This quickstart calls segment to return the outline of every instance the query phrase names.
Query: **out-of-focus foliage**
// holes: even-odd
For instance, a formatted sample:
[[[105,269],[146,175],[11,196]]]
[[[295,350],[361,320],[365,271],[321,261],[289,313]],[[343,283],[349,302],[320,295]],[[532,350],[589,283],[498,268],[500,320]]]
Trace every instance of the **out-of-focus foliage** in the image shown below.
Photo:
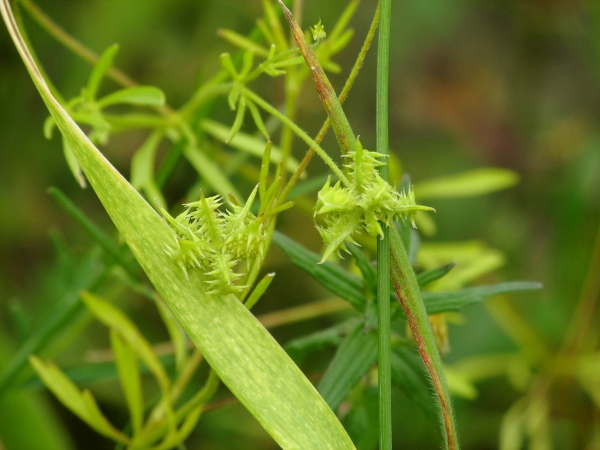
[[[463,449],[494,449],[517,450],[522,444],[541,449],[591,449],[599,443],[598,308],[600,261],[600,8],[595,0],[497,1],[489,2],[426,0],[417,2],[395,2],[392,27],[391,144],[394,161],[413,176],[418,200],[436,209],[435,216],[416,217],[423,235],[417,262],[424,271],[455,261],[459,265],[427,288],[435,292],[458,289],[476,280],[489,284],[516,279],[540,280],[545,290],[509,299],[499,298],[445,316],[437,330],[449,347],[446,361],[456,397],[456,412]],[[58,186],[96,222],[113,232],[107,217],[93,195],[81,190],[70,174],[59,139],[45,140],[42,128],[48,114],[4,31],[0,33],[0,173],[0,325],[16,347],[45,322],[56,304],[93,280],[97,269],[90,238],[67,217],[46,192],[48,186]],[[43,10],[80,41],[99,53],[118,41],[120,50],[113,63],[140,83],[159,86],[173,106],[180,107],[197,85],[220,71],[219,54],[236,50],[216,29],[230,29],[245,36],[262,14],[261,1],[219,0],[162,2],[70,1],[39,2]],[[189,448],[210,449],[275,448],[271,440],[242,406],[229,405],[205,413],[188,441]],[[424,375],[398,357],[393,374],[408,389],[395,391],[394,426],[398,448],[438,448],[437,436],[431,436],[432,411],[414,406],[424,400],[406,395]],[[270,251],[266,268],[278,274],[257,306],[258,315],[331,295],[275,250]],[[23,15],[32,43],[49,75],[65,98],[78,97],[92,70]],[[327,329],[309,343],[321,357],[297,358],[306,374],[323,372],[343,334],[354,338],[355,322],[338,329],[340,321],[327,317],[274,330],[275,338],[301,353],[296,339]],[[344,108],[366,147],[374,142],[374,53],[368,59]],[[148,176],[150,158],[138,165],[138,187],[148,195],[172,205],[182,198],[197,174],[190,163],[180,163],[159,198]],[[42,408],[35,414],[52,416],[59,448],[68,432],[76,448],[113,448],[57,405],[52,412]],[[356,36],[335,59],[342,72],[330,76],[336,90],[340,89],[368,27],[374,5],[364,0],[352,21]],[[280,216],[280,229],[317,253],[321,251],[318,233],[301,209],[313,205],[300,198],[295,209]],[[80,363],[88,348],[109,347],[106,333],[95,324],[93,332],[54,345],[62,367]],[[152,343],[169,339],[158,315],[148,309],[141,294],[123,306]],[[467,197],[465,193],[513,184],[514,176],[499,171],[479,179],[462,177],[462,189],[444,196],[443,178],[491,166],[512,170],[521,179],[514,188],[485,196]],[[146,136],[142,131],[113,136],[104,153],[128,176],[132,150],[141,147]],[[321,21],[329,34],[347,0],[304,2],[304,27]],[[102,407],[126,423],[129,410],[116,391],[117,373],[112,380],[88,383]],[[313,136],[325,117],[312,86],[307,84],[299,97],[300,110],[296,121]],[[358,400],[343,421],[366,426],[373,408],[373,392],[356,388],[349,396]],[[204,131],[220,142],[228,136],[218,123],[232,124],[234,117],[225,98],[218,99],[211,117],[220,122],[203,122]],[[281,79],[255,85],[260,94],[275,105],[281,102]],[[216,144],[212,151],[226,167],[245,166],[241,172],[254,170]],[[165,150],[151,140],[147,152],[163,162]],[[308,171],[312,178],[327,172],[323,164],[315,160]],[[119,87],[109,81],[101,86],[98,99]],[[302,158],[306,147],[296,139],[292,156]],[[82,327],[90,323],[81,311],[74,311]],[[242,128],[230,143],[236,142],[249,137]],[[12,448],[8,435],[1,435],[7,450]],[[330,137],[323,145],[337,149]],[[242,178],[244,192],[252,187]]]

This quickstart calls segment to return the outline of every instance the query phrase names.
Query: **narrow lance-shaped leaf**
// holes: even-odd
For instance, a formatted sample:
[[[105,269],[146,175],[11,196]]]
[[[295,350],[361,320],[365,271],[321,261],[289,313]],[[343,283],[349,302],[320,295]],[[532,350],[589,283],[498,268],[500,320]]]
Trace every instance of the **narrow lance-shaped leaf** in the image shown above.
[[[233,137],[229,143],[230,146],[254,156],[261,158],[265,148],[265,141],[262,139],[243,132],[239,132]],[[200,128],[207,133],[220,141],[225,142],[228,136],[229,128],[222,124],[209,119],[203,119],[200,123]],[[282,160],[282,155],[280,147],[272,146],[270,162],[273,164],[279,164]],[[294,158],[290,157],[286,159],[286,168],[291,172],[296,171],[299,165],[298,161]],[[248,102],[247,102],[248,108],[251,109]]]
[[[88,292],[82,292],[81,298],[95,318],[105,325],[118,333],[131,347],[140,358],[146,365],[157,380],[164,394],[168,389],[170,383],[169,379],[162,365],[152,350],[150,345],[135,326],[125,314],[113,305],[102,299]]]
[[[187,359],[188,352],[187,343],[184,332],[178,322],[176,321],[171,312],[160,298],[156,298],[156,305],[160,315],[167,329],[171,341],[173,345],[177,370],[181,371]]]
[[[100,85],[113,63],[113,61],[119,49],[118,44],[113,44],[104,51],[90,74],[84,95],[90,101],[95,101]]]
[[[480,286],[449,292],[427,292],[423,293],[423,297],[428,314],[436,314],[441,312],[456,311],[465,307],[482,301],[497,295],[516,293],[540,289],[544,286],[540,283],[534,282],[514,281],[484,286]]]
[[[320,256],[308,250],[279,232],[273,233],[273,242],[279,246],[290,259],[293,263],[307,272],[317,281],[333,293],[348,301],[354,308],[361,312],[365,309],[365,296],[362,290],[362,280],[358,277],[345,271],[344,269],[332,263],[328,262],[321,264],[317,264],[320,259]]]
[[[122,443],[127,443],[129,438],[116,429],[106,418],[101,412],[89,391],[80,391],[62,372],[58,367],[51,363],[44,363],[39,358],[32,356],[30,361],[38,375],[56,396],[67,408],[99,433],[110,438]]]
[[[68,139],[85,174],[123,238],[128,244],[149,278],[195,344],[232,392],[283,448],[320,448],[353,449],[353,444],[336,417],[311,384],[267,331],[234,295],[216,297],[207,295],[204,281],[197,277],[192,277],[188,280],[172,258],[164,252],[165,245],[173,239],[173,231],[90,142],[52,95],[20,34],[8,0],[0,0],[0,12],[34,82],[63,135]]]
[[[457,265],[454,263],[449,263],[449,264],[433,269],[423,272],[417,275],[417,282],[421,288],[441,278],[453,269]]]
[[[377,354],[378,342],[376,333],[363,333],[364,324],[361,323],[344,339],[321,380],[318,385],[318,390],[333,410],[336,410],[351,390],[377,360]]]
[[[139,366],[136,356],[129,343],[124,340],[115,330],[111,330],[110,336],[111,340],[111,344],[115,357],[115,362],[119,375],[120,381],[125,397],[129,411],[134,435],[141,429],[143,419],[143,413],[144,407]]]
[[[125,104],[143,106],[163,106],[165,102],[165,97],[163,92],[158,88],[150,86],[135,86],[137,87],[126,88],[116,91],[104,97],[98,101],[98,105],[102,108],[112,105],[121,104]]]
[[[482,195],[508,188],[519,182],[519,176],[514,172],[506,169],[496,168],[482,168],[454,175],[427,180],[419,183],[415,185],[415,191],[420,199],[427,198],[447,198],[468,197]]]

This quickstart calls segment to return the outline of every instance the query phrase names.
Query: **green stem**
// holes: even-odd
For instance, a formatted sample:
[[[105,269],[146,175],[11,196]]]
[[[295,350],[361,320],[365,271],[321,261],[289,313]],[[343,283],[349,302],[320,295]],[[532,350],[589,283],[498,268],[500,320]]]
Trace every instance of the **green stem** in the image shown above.
[[[334,173],[345,185],[349,185],[349,182],[343,173],[327,153],[302,129],[277,109],[263,99],[245,86],[243,88],[243,95],[245,95],[270,114],[278,119],[283,123],[293,130],[296,135],[300,138],[316,152],[330,168]]]
[[[389,229],[382,224],[384,232],[383,238],[377,241],[377,298],[379,343],[378,362],[379,412],[379,438],[381,450],[391,450],[392,446],[391,399],[391,366],[390,291],[390,252]],[[378,43],[376,117],[376,151],[383,155],[388,155],[388,103],[389,69],[389,48],[390,32],[391,0],[380,0],[381,13]],[[382,179],[389,183],[389,172],[388,165],[386,164],[380,167],[380,172]]]
[[[405,313],[420,355],[425,365],[439,401],[442,414],[444,438],[446,443],[446,448],[450,450],[459,450],[455,425],[451,405],[451,401],[444,374],[441,359],[416,278],[400,236],[395,227],[390,227],[391,261],[391,277],[402,307]]]

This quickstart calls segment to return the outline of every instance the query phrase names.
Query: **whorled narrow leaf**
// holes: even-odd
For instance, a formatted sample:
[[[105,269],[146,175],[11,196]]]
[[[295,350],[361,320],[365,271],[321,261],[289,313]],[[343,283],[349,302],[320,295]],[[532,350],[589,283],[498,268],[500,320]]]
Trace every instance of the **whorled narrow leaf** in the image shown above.
[[[154,131],[138,149],[132,158],[131,163],[131,183],[133,187],[144,192],[147,198],[156,202],[161,207],[166,208],[166,202],[157,185],[154,175],[154,169],[156,153],[159,145],[163,137],[162,133]]]
[[[262,157],[265,147],[265,140],[242,132],[238,132],[231,140],[228,145],[239,150],[257,157]],[[200,123],[200,128],[207,133],[220,141],[225,142],[228,136],[229,130],[225,125],[209,119],[203,119]],[[270,162],[273,164],[279,164],[282,160],[281,148],[272,145]],[[286,168],[291,172],[296,171],[299,165],[298,161],[294,158],[286,158]]]
[[[344,339],[322,378],[317,386],[320,393],[332,409],[336,410],[351,390],[366,373],[377,361],[377,351],[378,345],[377,334],[372,332],[363,334],[364,323],[359,323],[351,333]]]
[[[150,370],[158,382],[164,394],[170,386],[170,381],[168,376],[158,358],[153,352],[150,344],[143,336],[137,328],[123,312],[108,302],[88,292],[82,292],[81,298],[95,318],[111,329],[118,333]]]
[[[173,346],[177,370],[180,371],[183,367],[187,359],[188,353],[187,342],[184,332],[179,324],[173,316],[171,312],[161,299],[157,297],[156,301],[156,305],[160,315],[167,329],[171,342]]]
[[[423,292],[423,298],[428,314],[436,314],[442,312],[455,311],[498,295],[509,294],[541,289],[544,285],[536,282],[515,281],[474,287],[448,292]]]
[[[417,282],[421,288],[441,278],[446,275],[449,271],[453,269],[456,265],[455,263],[449,263],[449,264],[433,269],[425,271],[417,275]]]
[[[193,275],[188,281],[172,258],[164,252],[165,245],[173,239],[173,231],[92,144],[52,95],[21,36],[7,0],[0,0],[0,10],[14,42],[26,65],[34,82],[63,135],[69,142],[90,184],[96,192],[111,218],[155,287],[196,345],[232,392],[283,448],[320,448],[353,449],[353,444],[336,417],[311,384],[278,344],[234,295],[218,297],[206,295],[205,283]]]
[[[313,278],[333,293],[348,301],[354,308],[361,312],[365,309],[365,297],[362,287],[362,280],[355,275],[351,274],[335,264],[328,262],[321,264],[316,264],[320,261],[320,256],[308,250],[281,233],[275,232],[273,235],[273,242],[279,246],[294,264],[306,271]]]

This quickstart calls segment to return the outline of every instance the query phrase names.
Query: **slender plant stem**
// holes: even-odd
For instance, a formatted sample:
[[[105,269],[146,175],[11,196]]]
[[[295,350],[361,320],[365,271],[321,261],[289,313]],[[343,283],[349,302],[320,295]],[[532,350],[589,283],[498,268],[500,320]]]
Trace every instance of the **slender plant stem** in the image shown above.
[[[318,154],[334,173],[344,184],[349,185],[349,182],[346,177],[327,153],[303,130],[297,125],[278,110],[255,93],[246,87],[243,87],[244,95],[248,96],[253,101],[267,112],[272,115],[291,128],[296,134],[300,138],[307,144]]]
[[[457,438],[456,428],[451,406],[451,401],[444,374],[440,356],[416,278],[400,236],[395,227],[390,227],[391,263],[391,278],[417,345],[418,350],[428,373],[439,401],[443,422],[443,429],[446,448],[450,450],[455,450],[459,448]]]
[[[381,450],[391,450],[392,446],[391,399],[391,351],[390,306],[390,255],[389,228],[382,223],[383,238],[377,241],[377,296],[379,347],[378,358],[379,414],[379,441]],[[391,0],[380,0],[381,15],[378,42],[377,69],[376,114],[376,151],[383,155],[388,155],[388,104],[390,20],[391,16]],[[389,183],[389,172],[388,165],[384,164],[380,168],[381,177]]]

